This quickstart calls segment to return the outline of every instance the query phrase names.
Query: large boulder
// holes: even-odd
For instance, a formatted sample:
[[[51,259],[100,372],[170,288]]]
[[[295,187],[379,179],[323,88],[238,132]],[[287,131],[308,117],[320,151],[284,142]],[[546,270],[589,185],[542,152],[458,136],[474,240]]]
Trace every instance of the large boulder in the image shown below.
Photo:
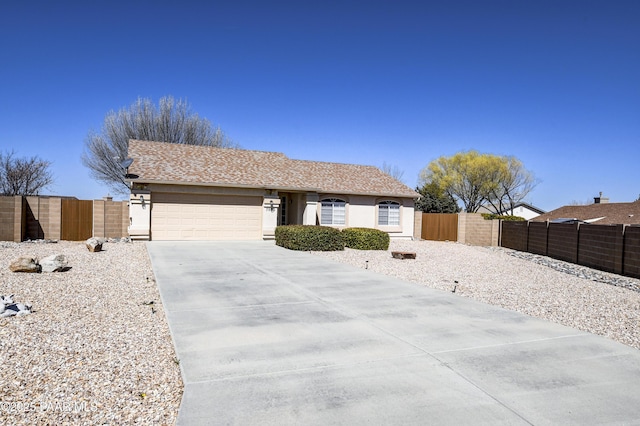
[[[86,242],[86,246],[90,252],[100,252],[102,249],[102,241],[92,237],[93,238],[89,238]]]
[[[41,271],[41,268],[37,261],[33,258],[28,256],[23,256],[13,261],[10,265],[9,268],[12,272],[16,272],[37,273]]]
[[[66,270],[68,262],[65,256],[61,254],[55,254],[44,258],[40,260],[40,264],[42,272],[61,272]]]

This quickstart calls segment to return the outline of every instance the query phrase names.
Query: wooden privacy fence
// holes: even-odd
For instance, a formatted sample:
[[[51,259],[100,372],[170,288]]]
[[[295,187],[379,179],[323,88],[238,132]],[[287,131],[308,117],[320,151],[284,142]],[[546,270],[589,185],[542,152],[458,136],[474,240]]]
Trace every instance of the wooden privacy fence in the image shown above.
[[[601,270],[633,277],[640,278],[640,226],[634,225],[613,225],[571,224],[540,222],[503,222],[501,243],[502,247],[539,254]]]
[[[445,241],[449,241],[472,245],[483,246],[497,246],[500,238],[500,221],[496,220],[485,220],[481,214],[477,213],[460,213],[456,214],[432,213],[422,213],[420,237],[425,240]]]
[[[0,241],[21,241],[29,239],[73,240],[78,241],[92,237],[119,238],[128,236],[129,214],[128,201],[113,201],[108,196],[101,200],[80,200],[70,197],[22,196],[0,196]]]
[[[422,213],[422,223],[421,238],[425,240],[446,241],[458,241],[458,215],[454,213],[453,214],[441,213]]]
[[[61,207],[61,239],[75,241],[84,240],[93,236],[93,201],[89,200],[63,199]]]

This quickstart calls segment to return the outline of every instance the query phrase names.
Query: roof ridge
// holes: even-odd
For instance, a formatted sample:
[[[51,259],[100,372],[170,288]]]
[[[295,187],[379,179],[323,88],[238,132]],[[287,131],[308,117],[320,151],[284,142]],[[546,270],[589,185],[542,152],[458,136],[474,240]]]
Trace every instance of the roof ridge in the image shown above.
[[[371,165],[364,165],[352,163],[341,162],[323,161],[314,160],[294,159],[290,159],[291,161],[300,162],[317,163],[322,164],[343,165],[351,166],[364,167],[369,167],[377,169],[379,169],[379,167]]]
[[[224,150],[239,151],[252,152],[278,155],[290,159],[284,153],[276,151],[255,150],[243,148],[222,147],[206,145],[201,145],[171,142],[158,141],[148,140],[130,139],[129,142],[156,144],[165,144],[170,145],[190,147],[194,147],[206,149],[213,149]]]

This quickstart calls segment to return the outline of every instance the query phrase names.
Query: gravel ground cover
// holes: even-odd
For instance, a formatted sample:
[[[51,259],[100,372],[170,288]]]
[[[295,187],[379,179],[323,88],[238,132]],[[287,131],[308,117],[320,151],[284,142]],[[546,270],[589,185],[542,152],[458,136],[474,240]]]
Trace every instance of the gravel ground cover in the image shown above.
[[[313,252],[313,254],[402,279],[444,291],[453,291],[461,297],[466,297],[610,338],[640,350],[640,286],[640,280],[620,276],[540,256],[530,255],[499,247],[480,247],[448,242],[426,241],[392,241],[388,251],[363,251],[348,249],[337,252]],[[418,257],[414,260],[392,259],[390,251],[402,251],[415,252]]]
[[[20,243],[0,242],[0,295],[14,294],[14,301],[33,304],[33,314],[18,317],[0,318],[0,424],[39,425],[72,425],[174,424],[182,396],[183,388],[179,367],[144,242],[105,242],[102,252],[90,253],[82,242],[36,243]],[[31,256],[40,259],[52,254],[64,254],[71,269],[65,272],[32,274],[11,272],[8,265],[20,256]]]

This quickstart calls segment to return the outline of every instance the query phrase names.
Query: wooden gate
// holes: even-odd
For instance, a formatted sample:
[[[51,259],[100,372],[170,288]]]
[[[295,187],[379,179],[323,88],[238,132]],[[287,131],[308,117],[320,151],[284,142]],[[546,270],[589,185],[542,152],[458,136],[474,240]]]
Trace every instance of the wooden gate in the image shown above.
[[[422,221],[421,238],[425,240],[446,241],[457,241],[458,237],[458,214],[433,213],[422,213]]]
[[[93,200],[62,199],[61,204],[61,240],[78,241],[85,240],[92,237],[93,233]]]

